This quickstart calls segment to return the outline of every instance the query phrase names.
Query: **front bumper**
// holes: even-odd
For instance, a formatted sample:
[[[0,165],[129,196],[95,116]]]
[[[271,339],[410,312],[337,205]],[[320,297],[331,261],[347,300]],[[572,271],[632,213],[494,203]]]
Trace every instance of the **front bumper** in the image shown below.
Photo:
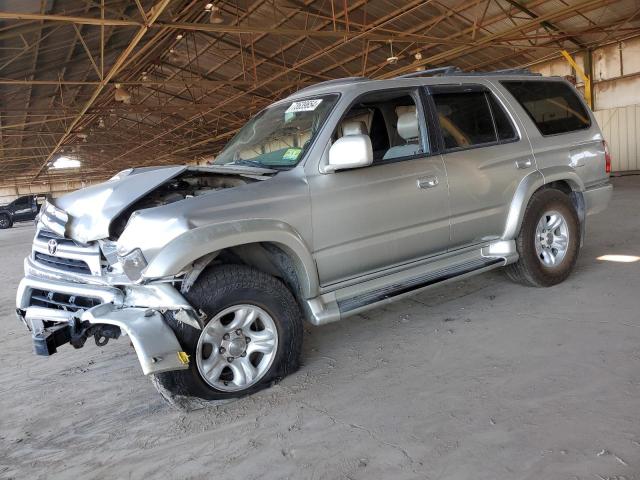
[[[198,327],[197,316],[186,300],[172,285],[165,283],[143,286],[127,286],[122,289],[111,286],[77,283],[59,278],[53,281],[45,270],[42,277],[38,276],[38,269],[27,259],[25,266],[27,274],[20,283],[17,294],[16,303],[18,316],[31,331],[36,343],[47,336],[52,347],[39,350],[53,354],[58,346],[68,342],[68,338],[61,330],[61,326],[81,323],[91,325],[111,325],[119,328],[121,334],[129,336],[145,375],[188,368],[188,360],[173,331],[167,324],[164,318],[165,311],[173,311],[180,320]],[[51,308],[38,303],[34,298],[42,297],[41,292],[49,292],[53,303],[57,295],[77,298],[92,299],[94,306],[74,311],[66,306]]]

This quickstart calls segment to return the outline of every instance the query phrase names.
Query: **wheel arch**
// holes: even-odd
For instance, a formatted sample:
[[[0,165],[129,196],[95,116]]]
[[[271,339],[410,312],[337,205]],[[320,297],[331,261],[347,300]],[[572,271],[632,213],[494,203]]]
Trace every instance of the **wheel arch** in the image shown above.
[[[282,279],[297,297],[310,298],[318,294],[319,286],[315,263],[309,249],[300,235],[288,224],[275,220],[254,219],[241,222],[232,222],[196,228],[181,235],[170,242],[152,259],[144,273],[146,279],[169,277],[187,271],[186,286],[192,285],[204,268],[216,259],[225,261],[234,260],[257,268]]]
[[[506,240],[511,240],[515,238],[520,230],[527,205],[534,194],[543,189],[552,188],[559,190],[568,195],[572,202],[580,220],[581,232],[581,244],[584,237],[586,211],[583,193],[585,188],[583,182],[571,167],[550,167],[542,170],[533,172],[522,179],[517,188],[511,203],[504,231],[501,239]]]

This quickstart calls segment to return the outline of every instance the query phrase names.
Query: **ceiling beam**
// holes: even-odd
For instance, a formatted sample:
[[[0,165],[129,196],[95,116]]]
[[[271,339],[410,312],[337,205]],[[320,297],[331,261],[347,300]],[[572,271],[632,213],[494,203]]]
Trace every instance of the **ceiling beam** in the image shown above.
[[[47,21],[101,26],[99,25],[103,25],[139,27],[147,26],[143,23],[130,20],[99,18],[86,17],[82,16],[70,16],[51,14],[37,14],[27,13],[5,12],[0,12],[0,19],[11,20]]]
[[[224,79],[217,80],[201,78],[195,78],[191,79],[169,80],[124,80],[112,79],[105,84],[119,84],[125,86],[175,86],[179,87],[190,86],[208,86],[212,87],[225,85],[250,86],[255,84],[255,81],[244,80]],[[68,80],[54,80],[6,79],[0,79],[0,85],[47,85],[56,86],[60,85],[75,86],[96,86],[104,82],[98,81]],[[315,83],[310,80],[295,81],[279,82],[280,86],[306,84]],[[197,72],[189,72],[194,74]]]
[[[46,158],[36,173],[33,177],[34,181],[40,175],[58,149],[64,142],[77,124],[83,117],[86,112],[93,104],[108,83],[119,71],[121,67],[149,29],[149,26],[155,22],[170,2],[170,0],[161,0],[152,7],[147,16],[148,20],[148,24],[140,27],[127,48],[123,51],[109,71],[101,81],[90,98],[79,113],[68,126],[64,135],[58,141],[53,149],[52,148]]]
[[[562,8],[556,9],[548,13],[531,20],[505,30],[484,36],[466,47],[463,46],[451,49],[422,59],[412,63],[411,65],[406,65],[385,73],[381,78],[391,78],[415,70],[416,67],[436,64],[440,62],[447,61],[465,54],[470,53],[490,44],[494,41],[515,33],[528,30],[535,28],[543,21],[551,21],[562,18],[576,10],[600,8],[600,7],[611,3],[616,0],[584,0],[582,1]]]
[[[157,22],[147,27],[152,28],[168,28],[185,31],[195,31],[236,35],[241,34],[263,34],[302,37],[312,37],[338,39],[346,40],[356,38],[363,38],[371,41],[407,43],[436,43],[443,41],[441,37],[402,32],[392,33],[377,33],[358,30],[320,30],[300,29],[281,27],[276,28],[244,25],[223,25],[187,22]],[[76,25],[144,27],[145,23],[129,20],[92,18],[94,17],[69,16],[46,14],[28,14],[5,12],[0,12],[0,19],[21,19],[70,23]]]

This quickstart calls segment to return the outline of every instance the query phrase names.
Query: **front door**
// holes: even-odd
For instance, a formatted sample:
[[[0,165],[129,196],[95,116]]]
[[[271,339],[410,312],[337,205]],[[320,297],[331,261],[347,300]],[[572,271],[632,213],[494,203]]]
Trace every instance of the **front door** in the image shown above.
[[[369,167],[315,175],[309,177],[313,217],[314,253],[318,268],[321,284],[325,286],[447,251],[449,240],[449,203],[446,174],[442,159],[438,154],[432,155],[421,101],[417,92],[396,90],[368,94],[356,101],[337,128],[335,136],[347,135],[351,132],[370,135],[374,151],[374,163]]]
[[[521,180],[536,168],[530,145],[520,126],[516,129],[517,119],[511,117],[495,94],[486,87],[479,85],[429,87],[433,106],[437,114],[443,145],[443,157],[448,177],[451,200],[451,249],[487,242],[501,237],[504,231],[511,201]]]
[[[14,221],[24,221],[32,219],[35,215],[32,209],[32,197],[28,196],[23,196],[15,200],[14,205]]]

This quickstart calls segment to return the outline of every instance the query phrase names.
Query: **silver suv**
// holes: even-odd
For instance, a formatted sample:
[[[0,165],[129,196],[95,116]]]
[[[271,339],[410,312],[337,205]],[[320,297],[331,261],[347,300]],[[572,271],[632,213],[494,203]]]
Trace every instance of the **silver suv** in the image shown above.
[[[390,80],[344,79],[317,84],[273,104],[248,121],[209,167],[178,166],[126,169],[108,181],[47,202],[41,212],[31,255],[25,259],[25,274],[17,293],[17,314],[32,332],[36,353],[50,355],[67,342],[79,349],[90,336],[99,346],[124,334],[130,338],[142,368],[166,399],[179,403],[185,399],[223,400],[255,392],[298,368],[304,320],[316,326],[336,321],[431,286],[503,266],[511,279],[529,286],[548,287],[563,281],[573,269],[584,237],[586,216],[606,208],[613,190],[609,182],[610,159],[605,142],[593,116],[572,85],[561,79],[511,73],[446,75],[437,76],[418,74]]]

